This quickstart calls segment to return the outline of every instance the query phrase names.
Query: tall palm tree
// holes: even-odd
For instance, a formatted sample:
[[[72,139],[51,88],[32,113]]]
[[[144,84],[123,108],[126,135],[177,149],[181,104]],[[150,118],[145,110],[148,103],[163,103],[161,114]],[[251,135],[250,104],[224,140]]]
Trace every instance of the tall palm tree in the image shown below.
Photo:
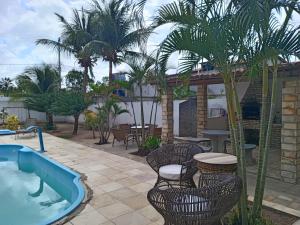
[[[57,69],[49,65],[45,64],[41,66],[31,67],[26,69],[22,75],[20,75],[16,78],[16,82],[23,95],[25,98],[25,103],[29,109],[31,109],[42,112],[45,112],[47,121],[48,128],[53,128],[54,125],[53,120],[53,115],[51,111],[51,106],[55,99],[54,95],[58,90],[60,86],[61,80]]]
[[[278,98],[276,88],[277,90],[278,77],[277,73],[278,67],[278,63],[281,57],[288,61],[292,55],[299,56],[300,37],[299,36],[299,28],[292,28],[289,24],[293,11],[299,14],[300,4],[295,1],[277,1],[279,0],[263,1],[253,0],[250,5],[248,1],[241,0],[235,2],[237,5],[237,13],[239,21],[243,25],[245,29],[252,30],[254,39],[258,44],[252,47],[253,51],[250,55],[250,59],[245,59],[250,63],[249,67],[261,68],[262,72],[262,109],[260,121],[259,155],[258,160],[258,168],[254,201],[252,212],[252,217],[255,218],[261,216],[262,203],[264,192],[266,173],[268,153],[270,146],[272,131],[272,124],[274,119],[276,98]],[[276,13],[284,10],[286,13],[283,23],[279,23],[276,18]],[[269,69],[272,74],[272,87],[269,87]],[[268,111],[269,97],[271,97],[270,108]],[[271,96],[269,94],[269,88],[271,91]],[[269,67],[270,61],[272,65]]]
[[[145,135],[145,121],[144,116],[143,95],[143,84],[144,86],[146,80],[149,76],[153,75],[154,71],[155,64],[156,62],[154,58],[144,53],[138,54],[140,53],[136,53],[134,54],[126,54],[124,55],[124,59],[123,61],[129,66],[129,70],[126,73],[129,77],[131,83],[135,84],[138,87],[139,91],[140,108],[141,118],[141,127],[142,125],[141,133],[142,139],[140,143],[138,139],[137,137],[137,139],[139,147],[139,150],[143,153],[146,136]]]
[[[235,15],[233,11],[225,7],[222,2],[210,2],[214,4],[205,4],[208,3],[204,0],[196,4],[192,1],[179,2],[179,3],[174,2],[166,5],[161,8],[158,15],[155,20],[155,25],[158,26],[163,24],[172,23],[174,28],[161,45],[160,50],[160,63],[166,64],[171,55],[175,52],[179,52],[182,56],[180,66],[180,71],[184,73],[190,72],[193,69],[203,60],[207,61],[219,69],[223,77],[226,93],[228,108],[228,115],[230,123],[230,130],[233,147],[237,155],[238,161],[238,174],[242,177],[243,183],[241,202],[241,214],[244,225],[246,225],[248,220],[247,211],[247,184],[245,162],[244,139],[240,102],[237,96],[236,86],[235,69],[237,65],[241,63],[240,57],[241,49],[245,49],[244,44],[247,34],[239,25],[235,20]]]
[[[56,13],[56,15],[63,26],[63,30],[61,36],[61,43],[57,41],[46,39],[40,39],[35,42],[38,44],[49,46],[57,50],[59,49],[64,52],[70,55],[74,55],[77,60],[79,65],[84,69],[83,88],[83,93],[87,93],[87,88],[89,77],[88,72],[91,71],[93,66],[96,61],[96,58],[91,48],[88,47],[88,43],[93,40],[91,32],[91,20],[92,16],[83,9],[79,10],[73,9],[73,15],[72,22],[68,22],[63,16]]]
[[[94,40],[90,42],[90,48],[94,50],[103,60],[109,62],[109,82],[111,83],[113,79],[112,75],[113,73],[113,65],[119,64],[121,60],[120,56],[125,53],[131,51],[132,48],[141,46],[147,39],[151,32],[150,28],[147,29],[141,26],[141,18],[143,18],[142,14],[145,1],[143,1],[136,3],[126,0],[111,0],[107,1],[103,0],[98,1],[94,0],[93,3],[93,10],[90,12],[93,18],[92,23],[92,31],[94,38]]]
[[[181,66],[181,71],[187,71],[194,67],[196,67],[200,60],[204,59],[217,67],[223,75],[227,98],[231,135],[233,142],[233,146],[237,154],[239,167],[238,172],[243,178],[243,189],[240,207],[241,205],[242,225],[248,224],[247,211],[247,201],[246,178],[244,158],[244,139],[240,104],[236,92],[235,76],[234,69],[238,66],[247,66],[249,75],[259,71],[262,66],[263,76],[263,105],[261,123],[261,129],[260,150],[260,156],[259,171],[257,180],[256,195],[254,205],[255,216],[260,216],[265,179],[265,174],[267,162],[267,156],[271,135],[276,98],[278,59],[279,56],[289,59],[290,56],[299,54],[299,29],[287,29],[288,19],[285,19],[283,25],[279,28],[274,29],[271,25],[274,21],[274,17],[273,10],[278,10],[282,7],[293,10],[295,5],[293,1],[290,7],[286,6],[287,1],[274,1],[247,0],[243,1],[232,1],[232,3],[224,7],[220,2],[215,2],[211,1],[212,5],[202,4],[196,5],[190,2],[171,3],[162,7],[155,22],[159,25],[172,22],[171,23],[175,24],[175,28],[161,45],[161,62],[166,63],[172,53],[177,51],[183,54]],[[268,114],[266,105],[268,94],[268,62],[272,62],[273,77],[271,109]]]

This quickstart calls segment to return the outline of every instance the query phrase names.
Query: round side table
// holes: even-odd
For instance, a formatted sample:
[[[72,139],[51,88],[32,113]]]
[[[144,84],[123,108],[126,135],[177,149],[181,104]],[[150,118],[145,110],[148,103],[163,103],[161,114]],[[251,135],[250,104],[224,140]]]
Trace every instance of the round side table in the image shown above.
[[[232,173],[236,172],[237,168],[237,157],[233,155],[222,153],[202,153],[194,155],[194,159],[197,163],[198,168],[201,173]]]

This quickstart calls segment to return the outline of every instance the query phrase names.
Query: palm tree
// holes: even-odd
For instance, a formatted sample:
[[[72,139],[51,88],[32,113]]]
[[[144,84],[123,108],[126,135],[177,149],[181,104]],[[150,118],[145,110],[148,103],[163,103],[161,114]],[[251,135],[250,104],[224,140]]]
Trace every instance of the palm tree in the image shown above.
[[[180,64],[180,71],[183,73],[188,73],[199,64],[203,60],[207,61],[219,69],[223,77],[226,93],[228,108],[228,115],[230,123],[230,130],[233,147],[237,155],[238,163],[238,174],[242,177],[243,183],[242,193],[240,207],[241,205],[241,216],[243,221],[242,225],[247,225],[247,184],[245,163],[244,140],[243,128],[240,103],[237,97],[235,71],[236,66],[241,63],[240,57],[241,49],[244,49],[245,39],[247,39],[247,34],[241,26],[235,20],[235,16],[233,11],[225,7],[222,2],[217,2],[211,1],[212,4],[206,4],[206,1],[199,1],[198,5],[192,1],[187,1],[176,3],[176,2],[165,5],[159,10],[159,14],[155,20],[155,26],[170,23],[174,24],[174,28],[161,45],[160,50],[160,63],[165,65],[173,52],[178,52],[183,55]]]
[[[272,132],[272,124],[274,119],[275,109],[275,104],[278,97],[277,92],[278,74],[277,76],[278,63],[282,58],[288,61],[292,55],[299,57],[299,49],[300,45],[299,28],[292,28],[289,24],[293,12],[299,13],[300,5],[295,1],[279,1],[275,0],[269,1],[251,1],[250,5],[248,1],[237,1],[238,9],[237,14],[241,24],[248,30],[252,30],[254,39],[258,44],[252,47],[254,54],[249,54],[250,58],[245,60],[251,63],[248,65],[251,69],[259,67],[262,71],[262,111],[260,121],[260,130],[258,168],[254,201],[252,212],[252,217],[256,218],[261,216],[262,203],[264,192],[268,153],[270,148],[270,144]],[[281,25],[276,19],[276,13],[283,10],[287,13]],[[269,69],[272,74],[272,88],[269,87]],[[270,107],[268,112],[269,97],[271,98]],[[271,96],[269,96],[269,88],[271,91]],[[269,65],[271,62],[271,68]]]
[[[139,54],[140,53],[131,54],[126,54],[124,55],[124,59],[123,61],[129,66],[129,70],[126,73],[129,77],[131,83],[135,84],[138,88],[139,90],[139,94],[141,117],[141,127],[142,125],[141,133],[142,139],[140,143],[137,137],[137,139],[139,147],[139,151],[143,154],[143,148],[146,140],[145,131],[144,127],[145,127],[144,111],[143,100],[143,86],[145,83],[146,79],[154,73],[154,69],[155,65],[156,62],[154,58],[143,53]]]
[[[67,21],[64,17],[56,13],[56,15],[63,26],[63,30],[61,36],[61,43],[57,41],[46,39],[39,39],[35,43],[49,46],[57,50],[59,49],[64,52],[70,55],[74,55],[77,60],[79,65],[84,69],[83,85],[83,93],[85,94],[87,91],[87,87],[89,79],[88,70],[92,71],[92,67],[96,61],[96,58],[92,51],[92,49],[88,47],[88,43],[93,40],[91,32],[91,20],[92,16],[83,9],[79,11],[74,9],[73,12],[73,18],[71,23]]]
[[[1,79],[0,82],[0,91],[5,95],[3,96],[8,96],[9,94],[12,90],[14,86],[11,79],[9,77],[5,77]]]
[[[58,91],[61,81],[59,74],[56,68],[46,64],[45,65],[27,68],[23,74],[18,76],[16,79],[17,84],[25,98],[25,103],[29,109],[31,109],[42,112],[46,112],[47,125],[51,130],[54,126],[53,119],[53,114],[51,111],[51,104],[55,101],[54,94]]]
[[[263,105],[261,122],[260,157],[255,199],[253,208],[254,214],[253,218],[260,216],[265,179],[265,175],[267,162],[267,154],[269,149],[276,98],[278,59],[278,55],[288,60],[291,55],[299,55],[299,28],[293,29],[287,28],[288,20],[286,17],[282,26],[276,27],[271,26],[274,22],[274,15],[273,10],[280,10],[280,7],[288,8],[287,15],[291,15],[290,10],[296,9],[294,0],[289,7],[285,1],[248,1],[233,1],[226,8],[219,2],[212,2],[212,5],[203,4],[199,3],[197,6],[191,3],[172,3],[161,8],[155,22],[159,25],[171,22],[176,24],[174,29],[162,44],[161,49],[161,62],[166,63],[169,57],[173,52],[178,51],[183,54],[181,66],[181,71],[188,71],[197,65],[200,60],[205,59],[219,69],[223,76],[226,92],[231,134],[233,145],[237,155],[239,167],[238,172],[243,179],[243,189],[241,201],[241,207],[242,225],[248,224],[247,211],[247,200],[246,179],[243,147],[244,143],[243,130],[240,104],[236,94],[235,73],[235,68],[242,65],[247,67],[247,73],[252,74],[259,71],[262,67],[263,81]],[[267,112],[268,82],[268,62],[272,62],[273,82],[272,86],[271,107],[269,113]]]
[[[96,54],[104,60],[109,62],[109,81],[111,84],[113,79],[112,75],[113,65],[119,64],[121,60],[120,56],[125,53],[130,51],[134,47],[138,47],[146,41],[151,32],[150,28],[147,29],[141,26],[141,18],[143,18],[142,13],[145,0],[135,4],[126,0],[111,0],[107,1],[101,0],[99,1],[93,0],[93,10],[90,12],[93,18],[92,23],[92,31],[94,38],[94,40],[90,42],[90,48],[94,50]]]

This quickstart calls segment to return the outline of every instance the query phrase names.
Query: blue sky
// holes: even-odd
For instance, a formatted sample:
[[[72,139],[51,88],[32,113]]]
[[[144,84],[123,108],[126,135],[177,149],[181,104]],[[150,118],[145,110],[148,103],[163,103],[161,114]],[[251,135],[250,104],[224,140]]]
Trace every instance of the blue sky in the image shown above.
[[[59,36],[61,28],[54,13],[55,11],[68,19],[72,14],[72,8],[89,7],[89,0],[0,0],[0,78],[5,76],[13,78],[24,70],[28,65],[44,63],[57,64],[57,54],[47,47],[34,45],[35,41],[40,38],[47,38],[56,40]],[[145,10],[145,16],[146,20],[150,20],[153,16],[160,5],[165,4],[173,0],[148,0]],[[169,27],[163,27],[156,31],[150,38],[148,45],[149,50],[154,49],[156,45],[160,43],[169,31]],[[79,68],[75,60],[71,57],[67,56],[62,56],[63,74],[74,68]],[[99,62],[94,71],[97,80],[108,73],[108,67],[107,63]],[[300,16],[294,18],[294,25],[300,25]],[[124,65],[121,65],[114,69],[115,72],[124,70]],[[176,60],[170,60],[176,64],[171,65],[177,67]]]

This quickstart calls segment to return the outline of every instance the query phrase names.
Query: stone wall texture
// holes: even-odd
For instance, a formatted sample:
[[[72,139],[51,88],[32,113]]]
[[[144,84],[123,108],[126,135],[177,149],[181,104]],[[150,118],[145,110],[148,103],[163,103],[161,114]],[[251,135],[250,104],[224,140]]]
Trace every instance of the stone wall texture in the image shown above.
[[[300,80],[295,80],[293,81],[285,81],[283,85],[282,94],[282,119],[281,142],[281,150],[282,148],[281,157],[281,176],[283,181],[291,183],[296,183],[300,181]]]
[[[169,144],[174,142],[173,121],[174,123],[173,114],[173,90],[172,88],[168,88],[165,95],[162,96],[162,141],[165,144]]]
[[[207,120],[207,84],[199,84],[197,90],[197,135],[198,137],[202,137],[202,133],[205,128],[206,128]]]

